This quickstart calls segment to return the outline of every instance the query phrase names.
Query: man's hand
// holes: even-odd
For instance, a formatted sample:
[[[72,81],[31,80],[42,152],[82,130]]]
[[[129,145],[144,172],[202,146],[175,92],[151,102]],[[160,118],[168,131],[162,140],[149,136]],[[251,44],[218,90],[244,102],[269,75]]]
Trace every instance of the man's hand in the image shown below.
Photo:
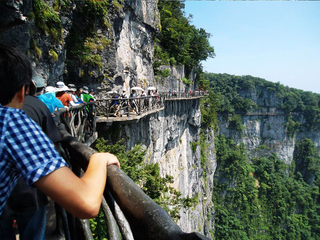
[[[95,160],[97,159],[101,161],[106,161],[106,165],[108,166],[109,165],[115,165],[120,168],[120,164],[116,156],[110,153],[97,153],[93,154],[90,158],[90,162],[91,160]]]

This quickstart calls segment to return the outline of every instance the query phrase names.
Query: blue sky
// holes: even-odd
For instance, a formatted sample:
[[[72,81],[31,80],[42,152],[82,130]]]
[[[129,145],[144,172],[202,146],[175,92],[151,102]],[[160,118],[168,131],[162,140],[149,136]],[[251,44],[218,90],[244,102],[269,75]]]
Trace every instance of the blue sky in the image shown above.
[[[237,75],[250,75],[274,82],[279,82],[286,86],[314,92],[320,93],[320,1],[192,1],[186,0],[185,5],[186,16],[193,14],[191,24],[199,28],[204,28],[206,32],[211,33],[210,43],[215,49],[216,57],[203,62],[204,71],[215,73],[227,73]]]

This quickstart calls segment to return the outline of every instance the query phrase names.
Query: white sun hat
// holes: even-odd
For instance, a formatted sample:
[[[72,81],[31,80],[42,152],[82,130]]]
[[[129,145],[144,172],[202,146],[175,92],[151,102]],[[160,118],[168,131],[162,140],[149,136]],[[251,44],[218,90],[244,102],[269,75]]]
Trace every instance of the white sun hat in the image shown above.
[[[56,88],[52,86],[47,86],[45,89],[45,93],[51,92],[55,92],[56,90]]]
[[[63,83],[65,82],[60,82],[62,81],[56,83],[56,92],[67,91],[70,89]]]
[[[75,85],[73,84],[68,84],[68,87],[70,90],[71,91],[77,92],[75,91],[77,90]]]
[[[89,88],[87,86],[83,86],[83,92],[87,94],[89,93]]]

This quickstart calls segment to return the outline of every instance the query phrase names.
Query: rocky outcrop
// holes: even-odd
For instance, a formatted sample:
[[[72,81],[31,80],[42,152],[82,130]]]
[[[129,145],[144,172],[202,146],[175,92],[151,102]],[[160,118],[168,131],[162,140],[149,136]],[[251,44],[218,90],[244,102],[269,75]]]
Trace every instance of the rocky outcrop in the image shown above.
[[[31,1],[0,1],[0,42],[5,44],[17,46],[21,51],[26,52],[29,46],[30,35],[29,32],[30,25],[27,17],[32,9]]]
[[[159,163],[162,177],[168,175],[173,176],[174,180],[173,187],[177,189],[182,195],[181,197],[197,198],[196,204],[189,208],[181,207],[179,225],[183,231],[188,232],[197,231],[211,238],[210,232],[213,228],[213,214],[214,212],[212,200],[213,178],[216,166],[214,148],[214,132],[208,130],[206,142],[208,142],[206,171],[201,167],[200,152],[200,145],[193,152],[191,144],[199,141],[201,116],[200,111],[200,102],[198,98],[192,100],[166,101],[164,110],[141,119],[137,122],[132,123],[126,122],[121,123],[115,127],[121,131],[118,134],[119,138],[125,138],[127,147],[130,150],[135,144],[140,143],[144,146],[147,151],[146,158],[150,163]],[[100,134],[106,133],[104,137],[108,138],[111,126],[101,123],[97,126]]]
[[[279,109],[282,101],[274,91],[269,91],[264,88],[259,87],[254,91],[247,91],[241,90],[239,93],[242,97],[249,98],[260,107],[256,110],[245,114],[241,114],[241,122],[244,127],[244,130],[236,130],[231,128],[228,116],[219,116],[219,133],[224,134],[224,135],[233,139],[238,143],[243,142],[246,146],[251,157],[268,156],[272,153],[276,153],[279,158],[288,164],[292,162],[296,143],[304,138],[308,138],[312,140],[317,148],[320,150],[320,135],[319,131],[311,131],[303,127],[295,132],[293,135],[288,132],[286,125],[289,115]],[[306,121],[303,114],[291,114],[297,122],[303,125]]]
[[[33,15],[36,14],[31,1],[17,1],[1,1],[0,32],[0,41],[19,48],[28,54],[33,64],[35,73],[45,78],[50,86],[59,81],[73,82],[81,85],[86,84],[92,87],[102,85],[107,88],[116,89],[124,87],[128,88],[136,85],[147,86],[154,83],[154,77],[152,65],[153,56],[154,34],[159,31],[160,23],[156,0],[150,1],[114,1],[108,5],[108,13],[102,23],[97,17],[92,19],[83,15],[81,11],[87,11],[84,1],[71,1],[69,7],[61,6],[58,13],[52,1],[45,1],[45,10],[49,9],[58,19],[54,26],[39,26],[39,19]],[[76,56],[67,53],[75,50],[70,47],[80,43],[74,38],[77,33],[81,39],[87,41],[95,37],[105,38],[108,42],[103,50],[90,49],[93,54],[100,54],[102,65],[96,66],[88,64],[86,65]],[[44,21],[44,25],[49,23]],[[56,33],[51,29],[56,29]]]

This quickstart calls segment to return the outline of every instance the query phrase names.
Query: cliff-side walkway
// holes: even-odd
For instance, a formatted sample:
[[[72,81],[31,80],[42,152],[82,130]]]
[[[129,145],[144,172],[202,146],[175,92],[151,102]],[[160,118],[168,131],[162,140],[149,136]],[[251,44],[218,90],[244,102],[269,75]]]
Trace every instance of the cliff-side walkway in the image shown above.
[[[146,116],[157,112],[163,110],[165,105],[164,102],[167,101],[175,101],[195,99],[203,97],[207,95],[207,92],[199,91],[184,93],[186,92],[177,92],[172,94],[166,93],[161,93],[155,96],[150,96],[131,98],[108,98],[96,101],[95,105],[97,109],[97,118],[96,122],[99,123],[105,122],[108,123],[117,122],[132,121],[136,121]]]

